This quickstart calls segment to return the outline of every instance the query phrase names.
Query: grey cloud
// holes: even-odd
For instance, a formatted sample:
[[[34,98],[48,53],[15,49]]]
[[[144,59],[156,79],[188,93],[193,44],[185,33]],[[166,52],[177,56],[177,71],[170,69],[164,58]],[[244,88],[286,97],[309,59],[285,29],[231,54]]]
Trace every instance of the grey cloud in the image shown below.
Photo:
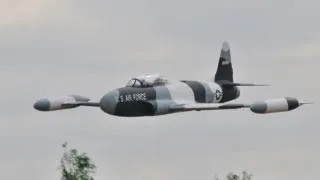
[[[293,41],[297,43],[303,43],[315,37],[319,28],[314,21],[318,16],[308,16],[299,10],[304,10],[308,7],[295,6],[296,2],[291,5],[285,2],[278,2],[276,7],[272,2],[259,3],[251,1],[237,3],[224,2],[217,4],[207,0],[196,5],[190,2],[172,1],[151,2],[142,0],[133,2],[117,1],[102,2],[97,0],[91,4],[84,2],[77,2],[77,4],[68,4],[69,9],[72,9],[71,13],[55,16],[51,14],[49,21],[41,21],[39,30],[32,34],[32,38],[20,45],[26,47],[25,54],[36,57],[31,59],[43,59],[44,54],[50,54],[58,59],[64,57],[77,58],[85,56],[88,60],[91,56],[91,60],[102,59],[101,54],[105,54],[105,59],[115,59],[119,61],[130,58],[138,52],[147,54],[151,50],[160,51],[155,55],[149,55],[150,59],[156,59],[160,60],[181,57],[182,52],[187,52],[191,54],[198,51],[211,52],[219,47],[221,42],[225,39],[230,40],[235,47],[251,49],[257,47],[252,53],[268,53],[292,45]],[[5,43],[4,54],[16,49],[7,49]],[[163,58],[159,59],[159,56],[164,53],[168,54]],[[313,4],[307,3],[310,9]],[[86,50],[78,52],[80,48]],[[188,55],[184,59],[189,60]],[[54,6],[57,8],[62,6]]]

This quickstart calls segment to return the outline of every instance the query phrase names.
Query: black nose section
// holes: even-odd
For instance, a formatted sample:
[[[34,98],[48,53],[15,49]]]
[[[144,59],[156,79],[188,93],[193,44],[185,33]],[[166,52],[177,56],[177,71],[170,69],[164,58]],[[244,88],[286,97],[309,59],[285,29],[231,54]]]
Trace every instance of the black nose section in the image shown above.
[[[41,99],[35,102],[33,107],[37,110],[42,111],[48,111],[50,108],[50,101],[47,99]]]

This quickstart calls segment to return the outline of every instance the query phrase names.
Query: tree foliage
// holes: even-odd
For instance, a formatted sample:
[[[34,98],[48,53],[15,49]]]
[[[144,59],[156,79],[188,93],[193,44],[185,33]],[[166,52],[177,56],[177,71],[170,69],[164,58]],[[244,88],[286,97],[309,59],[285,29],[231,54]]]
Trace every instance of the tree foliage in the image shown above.
[[[90,175],[95,173],[96,171],[96,166],[92,161],[87,155],[86,153],[81,153],[81,154],[75,149],[68,149],[67,146],[67,142],[62,145],[64,149],[64,153],[60,161],[60,168],[59,168],[61,172],[61,180],[94,180],[94,178]]]
[[[242,174],[242,178],[241,176],[231,172],[227,174],[226,179],[227,180],[251,180],[252,178],[252,174],[247,173],[249,172],[243,171]],[[219,178],[215,178],[215,180],[219,180]]]
[[[64,153],[60,161],[61,179],[62,180],[94,180],[94,178],[90,175],[95,173],[96,171],[96,166],[92,161],[87,155],[86,153],[81,153],[81,154],[75,149],[68,149],[67,146],[67,142],[62,145],[64,149]],[[243,171],[241,176],[231,172],[226,175],[226,180],[250,180],[252,179],[252,175],[245,171]],[[220,179],[216,177],[215,180],[220,180]]]

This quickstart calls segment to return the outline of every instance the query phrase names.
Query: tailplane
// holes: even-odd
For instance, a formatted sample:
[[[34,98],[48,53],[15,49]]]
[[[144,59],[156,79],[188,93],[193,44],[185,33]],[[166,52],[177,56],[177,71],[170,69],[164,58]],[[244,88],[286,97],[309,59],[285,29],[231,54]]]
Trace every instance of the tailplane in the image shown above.
[[[270,86],[267,84],[261,84],[245,83],[235,83],[226,81],[223,81],[219,82],[220,85],[225,88],[229,88],[237,86]]]

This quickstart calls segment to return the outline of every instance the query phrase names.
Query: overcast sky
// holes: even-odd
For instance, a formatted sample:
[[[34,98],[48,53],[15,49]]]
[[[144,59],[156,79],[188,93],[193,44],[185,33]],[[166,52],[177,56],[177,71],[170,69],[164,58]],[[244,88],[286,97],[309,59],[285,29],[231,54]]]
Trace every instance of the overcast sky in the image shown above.
[[[217,65],[222,43],[225,39],[230,42],[235,79],[238,82],[270,83],[271,87],[242,87],[241,97],[235,102],[249,102],[271,98],[290,96],[319,103],[319,69],[320,45],[319,2],[310,0],[302,1],[276,0],[262,1],[251,0],[231,1],[134,0],[93,0],[89,1],[79,0],[0,0],[0,78],[1,82],[0,111],[0,175],[1,179],[55,180],[59,178],[58,164],[63,152],[61,145],[64,141],[68,141],[70,146],[88,154],[99,168],[95,179],[126,180],[211,180],[215,175],[224,176],[228,171],[240,172],[245,169],[254,174],[256,180],[285,179],[295,180],[317,178],[320,165],[318,105],[305,106],[289,113],[266,115],[255,115],[248,110],[193,112],[150,118],[119,118],[105,114],[98,108],[83,108],[45,113],[35,111],[32,106],[38,98],[72,94],[84,95],[98,101],[107,91],[124,86],[131,77],[147,74],[157,73],[165,76],[169,79],[207,79],[214,75]]]

